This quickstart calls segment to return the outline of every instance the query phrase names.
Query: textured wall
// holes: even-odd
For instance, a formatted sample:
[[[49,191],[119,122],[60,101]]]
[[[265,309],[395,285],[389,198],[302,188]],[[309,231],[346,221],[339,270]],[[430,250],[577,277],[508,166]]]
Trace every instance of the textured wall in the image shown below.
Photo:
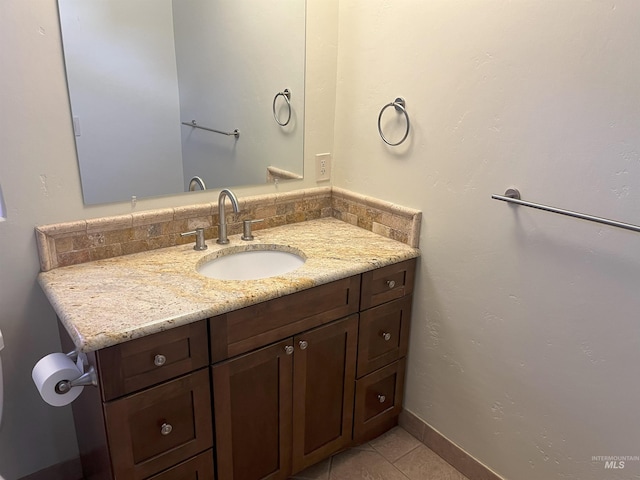
[[[604,470],[604,463],[590,458],[599,455],[640,455],[640,434],[635,406],[640,399],[637,366],[640,362],[639,335],[640,235],[531,209],[513,208],[489,197],[517,185],[525,199],[640,224],[640,59],[634,46],[640,44],[640,5],[637,1],[352,0],[340,2],[340,15],[334,185],[422,210],[421,260],[415,297],[405,406],[507,479],[529,480],[552,479],[598,480],[639,478],[640,462],[627,462],[624,470]],[[413,126],[408,142],[399,147],[388,147],[379,139],[376,123],[381,106],[404,95]],[[389,110],[383,117],[386,133],[395,140],[405,126]]]

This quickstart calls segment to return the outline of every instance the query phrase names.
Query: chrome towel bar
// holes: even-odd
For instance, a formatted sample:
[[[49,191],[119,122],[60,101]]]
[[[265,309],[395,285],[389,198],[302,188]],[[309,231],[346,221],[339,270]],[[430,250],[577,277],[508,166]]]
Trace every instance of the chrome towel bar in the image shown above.
[[[640,226],[617,221],[585,214],[549,206],[527,201],[521,200],[520,192],[517,189],[509,188],[504,195],[492,195],[491,198],[519,205],[577,218],[603,224],[633,231],[640,232]]]
[[[197,124],[196,120],[192,120],[189,124],[189,122],[181,122],[183,126],[184,125],[199,129],[203,129],[204,130],[229,136],[233,135],[236,139],[239,138],[240,133],[238,129],[236,129],[232,132],[226,132],[206,127],[201,126]]]

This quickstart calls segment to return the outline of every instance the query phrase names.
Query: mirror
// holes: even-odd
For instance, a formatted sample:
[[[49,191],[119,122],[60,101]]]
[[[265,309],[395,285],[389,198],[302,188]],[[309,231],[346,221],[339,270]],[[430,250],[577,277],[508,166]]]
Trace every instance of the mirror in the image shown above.
[[[305,0],[58,0],[66,70],[83,194],[85,204],[99,204],[189,191],[189,184],[200,190],[199,182],[189,182],[196,176],[210,189],[259,184],[275,179],[302,178],[303,165],[305,37]]]

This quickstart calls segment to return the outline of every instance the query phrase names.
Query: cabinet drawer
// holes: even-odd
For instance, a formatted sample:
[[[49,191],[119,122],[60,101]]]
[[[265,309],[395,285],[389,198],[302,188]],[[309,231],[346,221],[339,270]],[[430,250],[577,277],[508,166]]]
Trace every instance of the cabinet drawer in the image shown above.
[[[397,424],[397,419],[402,407],[405,367],[405,360],[404,358],[356,381],[356,390],[354,420],[354,441],[360,443],[376,437]]]
[[[210,319],[211,345],[211,354],[213,363],[250,351],[312,328],[358,312],[360,288],[360,276],[358,275],[319,286],[221,315]]]
[[[370,309],[360,314],[360,321],[358,347],[357,377],[359,378],[380,368],[406,355],[408,348],[412,296],[407,296]]]
[[[212,450],[209,450],[201,454],[148,479],[149,480],[214,480],[214,463]]]
[[[399,263],[367,272],[362,275],[361,311],[367,309],[412,293],[413,291],[415,273],[416,259],[411,259]]]
[[[206,320],[201,321],[137,339],[100,350],[97,353],[103,397],[107,401],[187,373],[208,365],[209,359]]]
[[[108,441],[110,446],[112,465],[116,480],[138,480],[146,478],[212,447],[213,442],[210,392],[208,368],[201,370],[138,393],[104,404]]]

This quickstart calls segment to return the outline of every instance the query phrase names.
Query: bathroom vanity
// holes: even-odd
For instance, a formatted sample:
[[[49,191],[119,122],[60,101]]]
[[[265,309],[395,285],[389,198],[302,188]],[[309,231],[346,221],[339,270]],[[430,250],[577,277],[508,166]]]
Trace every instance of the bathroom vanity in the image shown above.
[[[64,348],[82,350],[98,371],[98,388],[87,387],[72,404],[85,479],[221,480],[284,479],[348,447],[372,439],[395,425],[401,409],[415,267],[419,250],[330,217],[258,231],[252,248],[288,248],[305,254],[305,265],[282,276],[248,281],[224,281],[203,277],[194,266],[230,247],[210,245],[209,251],[197,252],[188,244],[54,269],[40,274],[39,281],[59,316]],[[237,236],[230,236],[232,248],[249,248]]]
[[[99,464],[105,475],[86,471],[87,478],[147,479],[213,479],[215,457],[218,480],[285,478],[351,445],[371,439],[395,425],[401,409],[405,359],[407,348],[415,263],[412,259],[156,334],[98,350],[90,356],[99,370],[100,398],[82,398],[73,403],[80,445],[96,445],[88,470]],[[82,428],[93,423],[89,438],[83,437]]]

